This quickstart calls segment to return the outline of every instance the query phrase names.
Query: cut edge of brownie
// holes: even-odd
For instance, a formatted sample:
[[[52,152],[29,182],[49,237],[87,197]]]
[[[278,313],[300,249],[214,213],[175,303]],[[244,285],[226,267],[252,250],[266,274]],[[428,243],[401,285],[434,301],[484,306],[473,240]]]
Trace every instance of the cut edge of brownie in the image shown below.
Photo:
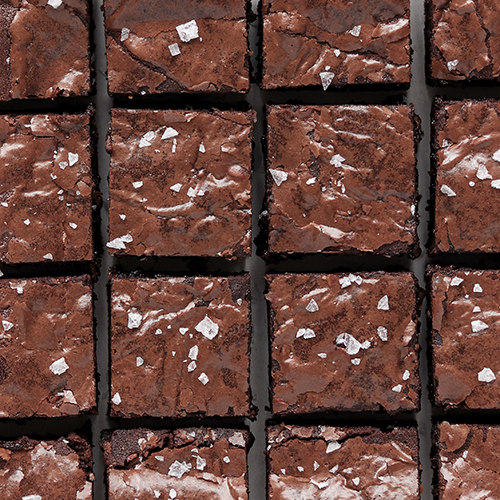
[[[227,279],[231,295],[235,302],[239,297],[248,303],[247,323],[248,327],[248,338],[246,355],[248,360],[248,372],[247,381],[248,389],[246,393],[248,405],[248,413],[244,415],[207,415],[202,412],[176,415],[163,418],[169,421],[176,422],[188,418],[193,418],[201,420],[205,418],[215,419],[236,418],[247,418],[252,421],[256,418],[259,410],[253,401],[251,381],[251,366],[250,359],[252,347],[252,332],[253,328],[251,300],[251,275],[247,272],[242,271],[241,273],[224,276],[189,276],[185,275],[179,276],[172,276],[161,274],[156,274],[149,276],[139,271],[128,273],[123,272],[114,267],[109,272],[107,285],[108,307],[108,332],[112,332],[112,293],[113,285],[116,280],[128,280],[133,279],[153,280],[185,279],[183,281],[194,280],[199,277],[210,279]],[[112,418],[136,418],[147,417],[147,414],[137,415],[133,413],[120,411],[115,409],[110,396],[108,401],[106,414]],[[107,385],[111,389],[112,363],[111,334],[109,338],[108,361],[109,368],[108,372]]]
[[[415,371],[417,375],[417,382],[414,386],[418,396],[413,409],[405,410],[387,411],[380,403],[368,405],[361,402],[359,406],[351,407],[347,409],[343,408],[334,409],[327,407],[323,407],[319,408],[312,413],[296,413],[293,409],[293,405],[288,407],[288,409],[278,412],[273,412],[274,388],[276,384],[273,375],[273,358],[270,354],[268,369],[269,386],[268,391],[271,411],[274,417],[279,418],[298,417],[308,415],[318,415],[327,414],[332,411],[339,412],[349,411],[355,414],[359,412],[373,412],[378,414],[399,415],[416,412],[420,411],[421,405],[422,389],[421,385],[422,381],[419,374],[420,368],[420,358],[421,348],[419,343],[421,326],[420,317],[422,307],[425,296],[425,291],[421,289],[417,278],[411,271],[395,272],[376,271],[374,272],[356,272],[355,274],[367,279],[380,277],[389,274],[395,276],[402,273],[411,275],[414,283],[415,299],[415,307],[412,314],[412,319],[416,326],[415,333],[408,345],[415,346],[416,358],[416,364]],[[326,274],[331,274],[346,275],[351,273],[289,273],[281,274],[269,273],[264,276],[265,282],[265,286],[264,295],[269,292],[271,282],[274,278],[282,276],[309,276],[318,278]],[[268,315],[268,352],[273,353],[272,348],[275,337],[275,331],[274,327],[275,317],[275,313],[270,301],[265,298]]]
[[[264,197],[258,219],[259,232],[254,239],[258,255],[269,264],[277,262],[291,256],[317,255],[317,253],[281,252],[272,252],[269,248],[269,236],[271,229],[269,210],[270,203],[273,199],[272,192],[274,181],[269,171],[268,146],[270,131],[268,123],[268,116],[272,109],[286,109],[297,110],[304,107],[344,107],[349,105],[269,105],[265,107],[264,130],[261,140],[264,159],[266,181]],[[421,255],[421,248],[418,234],[419,216],[418,210],[416,209],[412,218],[412,243],[395,242],[391,244],[384,245],[370,252],[365,252],[354,249],[344,250],[339,247],[331,246],[321,250],[320,254],[325,254],[355,256],[376,256],[380,255],[389,258],[407,255],[412,261]],[[408,108],[409,112],[408,116],[413,125],[413,139],[414,147],[413,151],[414,161],[413,173],[414,179],[414,186],[412,198],[408,203],[414,203],[417,207],[421,198],[418,189],[418,177],[417,150],[423,134],[421,126],[421,119],[415,112],[413,103],[406,105],[383,105],[391,110],[403,106]],[[367,107],[379,105],[364,105]]]

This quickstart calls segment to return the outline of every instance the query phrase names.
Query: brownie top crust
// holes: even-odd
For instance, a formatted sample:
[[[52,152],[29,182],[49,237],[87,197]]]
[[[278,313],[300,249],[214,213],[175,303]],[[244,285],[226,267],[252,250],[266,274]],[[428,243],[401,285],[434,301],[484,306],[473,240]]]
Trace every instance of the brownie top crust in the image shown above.
[[[270,500],[287,500],[292,498],[333,499],[383,498],[389,500],[416,500],[420,499],[418,444],[417,430],[413,428],[399,428],[387,433],[374,428],[366,427],[345,428],[335,427],[305,427],[281,425],[268,428],[268,491]]]
[[[112,111],[111,129],[106,146],[111,155],[110,178],[110,241],[107,245],[111,253],[153,256],[217,256],[232,259],[251,255],[251,186],[253,126],[256,116],[254,112],[215,111],[210,112],[186,111],[135,111],[116,109]]]
[[[417,139],[415,117],[411,106],[272,106],[268,107],[268,124],[267,147],[268,151],[267,210],[263,215],[263,223],[268,231],[268,252],[273,253],[371,253],[389,256],[407,253],[414,257],[419,254],[416,207],[418,198],[415,152]]]
[[[4,0],[0,5],[0,100],[32,98],[52,98],[60,96],[83,96],[90,93],[91,85],[89,38],[90,15],[89,10],[90,4],[89,0]]]
[[[434,104],[433,129],[433,162],[434,194],[433,234],[431,235],[430,248],[431,253],[500,253],[500,226],[498,222],[498,206],[500,202],[500,100],[482,100],[444,101],[437,99]]]
[[[148,415],[158,417],[213,416],[250,416],[249,363],[250,331],[250,277],[245,275],[226,278],[195,277],[189,278],[112,278],[111,297],[111,353],[112,415],[127,417]]]
[[[500,364],[498,342],[500,331],[500,271],[486,270],[482,271],[465,269],[440,268],[436,266],[429,269],[432,328],[432,356],[434,396],[436,404],[449,408],[500,409]]]
[[[91,163],[90,112],[72,115],[5,115],[0,117],[0,221],[0,262],[12,264],[54,261],[92,261],[94,256],[92,213],[92,204],[96,195]]]
[[[430,66],[428,76],[431,83],[446,84],[452,82],[491,80],[500,80],[500,3],[495,0],[426,0],[427,4],[428,56]]]
[[[264,23],[263,30],[263,88],[270,89],[282,87],[323,86],[324,91],[330,86],[342,86],[352,84],[410,84],[410,0],[358,0],[354,1],[336,0],[263,0]]]
[[[248,499],[247,484],[247,463],[246,454],[249,443],[249,432],[241,430],[197,428],[187,428],[171,431],[152,431],[145,429],[119,430],[105,436],[102,442],[107,467],[109,500],[135,499],[140,500],[149,500],[153,493],[156,498],[191,500],[202,498],[209,498],[215,500],[244,500]]]
[[[0,279],[0,418],[57,417],[87,413],[96,407],[92,289],[89,276],[57,278]]]
[[[310,274],[267,275],[269,290],[267,297],[270,307],[272,394],[272,409],[275,414],[301,414],[324,411],[411,411],[419,408],[420,384],[418,372],[417,283],[412,273],[380,273],[314,275]]]
[[[24,437],[14,441],[0,441],[0,497],[5,500],[66,500],[70,499],[85,500],[92,500],[93,482],[91,449],[88,442],[76,434],[71,434],[66,438],[61,438],[56,441],[38,441]]]
[[[104,0],[106,23],[109,91],[113,94],[137,94],[191,92],[249,92],[249,53],[247,41],[246,0],[196,0],[185,2],[174,0],[154,0],[146,2],[131,2],[123,0]]]
[[[436,499],[441,500],[488,498],[500,498],[500,426],[453,424],[444,422],[438,425],[434,437],[434,445],[438,455],[434,458],[435,462],[437,478],[435,485]]]

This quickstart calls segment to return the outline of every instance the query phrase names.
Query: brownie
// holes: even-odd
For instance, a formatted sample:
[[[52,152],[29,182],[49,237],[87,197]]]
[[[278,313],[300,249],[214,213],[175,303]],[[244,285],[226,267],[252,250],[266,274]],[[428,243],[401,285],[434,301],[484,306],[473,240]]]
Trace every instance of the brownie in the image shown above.
[[[104,5],[108,67],[108,87],[111,94],[145,94],[191,92],[220,93],[236,92],[240,93],[249,92],[249,54],[247,39],[246,0],[192,0],[188,2],[179,2],[175,0],[150,0],[146,2],[131,2],[124,0],[104,0]]]
[[[159,256],[219,256],[232,259],[251,255],[251,191],[253,124],[257,118],[255,112],[208,111],[136,111],[116,109],[112,112],[111,128],[108,140],[108,150],[111,155],[110,179],[110,241],[107,245],[111,252],[118,255]]]
[[[438,98],[434,104],[433,118],[432,163],[431,226],[430,253],[500,253],[500,227],[497,214],[500,195],[500,101],[492,100],[477,101],[473,100],[453,101],[444,101]]]
[[[432,318],[431,341],[432,350],[433,392],[434,401],[438,406],[449,408],[500,409],[500,351],[498,347],[498,338],[500,334],[499,318],[500,288],[500,271],[495,270],[476,271],[469,269],[442,268],[435,266],[428,269],[430,313]]]
[[[276,425],[268,428],[268,500],[311,499],[357,499],[420,500],[418,444],[418,437],[416,428],[397,428],[390,432],[386,432],[370,427],[329,427],[325,426],[307,427],[284,425]]]
[[[303,274],[267,275],[271,344],[272,404],[273,414],[284,415],[301,414],[323,411],[417,411],[420,397],[417,294],[418,286],[415,277],[410,272],[394,273],[379,272],[354,274]]]
[[[250,318],[250,275],[243,275],[224,278],[199,277],[177,278],[143,278],[111,276],[111,378],[112,416],[132,417],[139,416],[172,417],[197,416],[251,416],[249,378],[249,358],[251,323]]]
[[[263,88],[268,89],[313,86],[322,86],[323,90],[354,84],[397,84],[407,87],[410,82],[410,62],[411,57],[410,42],[410,0],[359,0],[355,1],[331,0],[263,0]]]
[[[426,0],[426,58],[427,80],[432,85],[459,84],[465,82],[500,82],[500,3],[496,0]]]
[[[90,34],[90,0],[3,0],[0,4],[0,101],[31,98],[53,98],[61,96],[85,96],[91,92]]]
[[[188,500],[203,499],[248,500],[247,459],[246,455],[250,440],[249,431],[225,429],[195,428],[186,428],[171,431],[142,429],[120,430],[105,435],[101,443],[107,468],[108,496],[109,500],[148,500],[152,498]]]
[[[0,331],[0,418],[55,417],[87,413],[95,409],[96,403],[92,285],[89,276],[74,277],[10,279],[0,279],[0,313],[2,325]]]
[[[97,198],[92,169],[92,150],[90,127],[91,110],[81,114],[8,115],[0,116],[0,218],[3,222],[0,226],[0,262],[6,264],[70,261],[74,262],[91,261],[94,257],[92,207]]]
[[[267,251],[272,254],[303,253],[368,253],[389,256],[405,254],[415,257],[420,253],[417,231],[418,218],[417,209],[418,194],[415,149],[419,137],[417,119],[411,106],[287,106],[268,106],[267,159],[267,198],[261,223],[268,238]]]
[[[15,441],[0,441],[0,497],[4,500],[67,500],[71,499],[84,500],[92,500],[92,494],[94,478],[92,471],[92,457],[90,444],[83,438],[73,433],[66,438],[60,438],[56,440],[35,440],[23,437]]]
[[[435,427],[433,438],[433,458],[435,471],[434,486],[434,499],[439,500],[470,499],[500,499],[500,427],[495,425],[451,424],[447,422],[443,422]]]

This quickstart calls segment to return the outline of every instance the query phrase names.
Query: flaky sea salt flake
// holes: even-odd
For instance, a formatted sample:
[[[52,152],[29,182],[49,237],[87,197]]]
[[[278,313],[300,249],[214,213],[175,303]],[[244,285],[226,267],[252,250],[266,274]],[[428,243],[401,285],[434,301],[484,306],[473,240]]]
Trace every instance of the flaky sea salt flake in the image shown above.
[[[175,477],[179,479],[182,478],[183,475],[191,470],[192,466],[190,463],[184,462],[180,462],[176,460],[170,466],[168,473],[169,476]]]
[[[297,331],[296,335],[296,339],[297,338],[303,337],[304,339],[308,339],[316,337],[315,333],[312,329],[308,328],[301,328]]]
[[[163,140],[165,140],[173,138],[178,136],[179,135],[178,131],[171,127],[167,127],[164,132],[161,138]]]
[[[194,39],[199,38],[198,26],[197,25],[196,20],[192,20],[188,22],[177,26],[176,25],[176,29],[181,40],[181,41],[186,43]]]
[[[484,322],[480,320],[475,320],[471,322],[472,332],[475,333],[479,333],[489,328],[489,325]]]
[[[379,301],[377,307],[378,310],[389,310],[389,300],[387,295],[384,295]]]
[[[274,180],[278,187],[284,182],[286,181],[288,177],[287,173],[281,170],[271,169],[269,169],[269,171]]]
[[[457,195],[456,194],[450,187],[445,184],[443,184],[440,189],[441,192],[449,197],[453,197]]]
[[[206,315],[203,320],[198,323],[195,327],[195,330],[210,340],[216,337],[219,331],[219,325],[213,321]]]
[[[169,44],[168,48],[170,52],[171,56],[175,57],[176,56],[180,55],[181,53],[179,46],[177,43],[175,43],[170,45]]]
[[[60,375],[66,372],[69,368],[68,364],[66,362],[64,357],[62,357],[52,363],[49,367],[50,370],[56,375]]]
[[[122,42],[126,41],[129,37],[130,33],[130,29],[125,27],[121,29],[121,33],[120,40]]]
[[[319,307],[317,303],[314,299],[311,299],[307,305],[306,308],[307,311],[313,313],[318,311],[319,309]]]
[[[319,74],[322,86],[324,91],[326,91],[332,83],[335,76],[335,73],[327,71],[323,72],[320,72]]]
[[[478,373],[478,379],[480,382],[484,382],[488,383],[493,381],[497,379],[493,371],[489,368],[485,367],[483,370]]]

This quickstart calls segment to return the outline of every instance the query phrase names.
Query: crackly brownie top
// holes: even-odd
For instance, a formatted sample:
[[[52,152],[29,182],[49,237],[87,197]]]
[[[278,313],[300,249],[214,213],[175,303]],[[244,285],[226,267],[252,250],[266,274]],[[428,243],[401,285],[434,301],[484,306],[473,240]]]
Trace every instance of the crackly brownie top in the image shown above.
[[[31,98],[53,98],[59,96],[80,96],[90,93],[91,85],[89,41],[89,30],[90,20],[88,0],[4,0],[0,6],[0,100]]]
[[[439,500],[472,499],[494,499],[500,497],[500,426],[454,424],[444,422],[438,426],[436,434],[436,444],[438,455],[436,459],[438,478],[436,486]]]
[[[380,498],[391,500],[416,500],[420,499],[418,448],[418,440],[416,428],[399,428],[387,433],[368,427],[347,428],[331,427],[305,427],[281,425],[268,428],[269,500],[287,500],[293,498],[335,499]]]
[[[57,417],[87,412],[96,406],[96,396],[94,374],[94,348],[92,290],[89,276],[64,278],[6,279],[0,280],[0,418],[14,418],[37,416]]]
[[[270,253],[314,253],[319,251],[334,253],[372,253],[388,255],[407,253],[418,255],[416,203],[418,198],[416,186],[414,116],[410,106],[270,106],[268,110],[268,180],[267,184],[269,237],[268,245]]]
[[[56,441],[38,441],[24,437],[14,441],[0,441],[0,495],[3,500],[66,500],[70,499],[83,500],[92,500],[93,481],[91,448],[88,442],[75,434],[71,434],[66,438],[61,438]]]
[[[249,375],[250,309],[250,276],[236,276],[227,278],[128,278],[114,277],[112,283],[111,308],[111,351],[112,414],[119,416],[137,416],[178,417],[192,414],[218,416],[250,415]]]
[[[123,0],[104,0],[106,22],[109,89],[111,93],[136,94],[175,92],[247,92],[249,88],[249,74],[246,19],[246,0],[196,0],[185,2],[174,0],[154,0],[146,2],[131,2]]]
[[[364,273],[360,274],[298,275],[268,275],[269,291],[267,295],[271,310],[270,319],[273,389],[273,412],[278,414],[303,413],[334,410],[354,411],[383,409],[390,412],[418,409],[419,405],[420,385],[418,373],[418,350],[416,281],[411,273]]]
[[[152,492],[156,498],[191,500],[189,499],[208,498],[215,500],[244,500],[248,499],[247,488],[247,474],[246,451],[249,441],[248,431],[224,429],[186,428],[172,431],[151,431],[147,429],[118,430],[104,438],[102,444],[108,469],[108,488],[110,500],[150,500]]]
[[[434,138],[433,147],[434,153],[435,197],[434,232],[430,251],[437,253],[492,252],[496,253],[500,251],[500,229],[497,212],[500,201],[500,101],[491,100],[479,101],[468,100],[460,101],[445,101],[437,100],[435,105],[434,120]]]
[[[452,407],[460,407],[484,409],[500,408],[500,360],[498,354],[498,340],[500,332],[500,275],[498,271],[474,271],[466,269],[457,270],[436,267],[431,270],[432,350],[432,357],[434,376],[434,396],[437,404]]]
[[[429,4],[430,38],[430,76],[433,81],[441,83],[457,82],[467,80],[496,80],[500,78],[500,3],[495,0],[427,0]]]
[[[42,115],[5,115],[0,118],[0,191],[0,261],[9,264],[55,261],[89,261],[93,259],[92,214],[92,203],[94,184],[92,176],[89,114],[67,115],[46,114]]]
[[[360,0],[348,2],[344,0],[264,0],[263,5],[264,18],[263,53],[263,85],[266,90],[279,87],[322,86],[325,91],[329,86],[341,86],[349,84],[379,83],[408,84],[410,80],[410,25],[409,18],[410,0]]]
[[[251,188],[252,148],[254,113],[219,111],[207,112],[187,111],[131,111],[118,109],[113,111],[108,146],[111,156],[110,189],[110,251],[117,254],[176,256],[222,256],[228,258],[239,258],[251,254]]]

